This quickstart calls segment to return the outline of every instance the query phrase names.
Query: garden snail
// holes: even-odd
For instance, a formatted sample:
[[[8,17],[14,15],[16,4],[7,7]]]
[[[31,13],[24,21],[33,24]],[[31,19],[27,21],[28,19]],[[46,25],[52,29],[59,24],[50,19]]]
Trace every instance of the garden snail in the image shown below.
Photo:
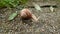
[[[22,9],[20,13],[21,18],[24,19],[32,19],[37,20],[36,16],[33,14],[32,13],[29,9],[25,8],[26,9]]]
[[[28,19],[32,18],[32,14],[29,9],[22,9],[20,15],[22,16],[20,17],[24,19]]]

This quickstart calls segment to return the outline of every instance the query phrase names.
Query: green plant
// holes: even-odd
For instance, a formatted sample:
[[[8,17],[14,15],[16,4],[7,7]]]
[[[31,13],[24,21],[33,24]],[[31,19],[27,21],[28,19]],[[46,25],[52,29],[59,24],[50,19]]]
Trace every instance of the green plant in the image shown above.
[[[19,5],[21,3],[26,3],[28,1],[26,0],[0,0],[0,7],[15,7]]]

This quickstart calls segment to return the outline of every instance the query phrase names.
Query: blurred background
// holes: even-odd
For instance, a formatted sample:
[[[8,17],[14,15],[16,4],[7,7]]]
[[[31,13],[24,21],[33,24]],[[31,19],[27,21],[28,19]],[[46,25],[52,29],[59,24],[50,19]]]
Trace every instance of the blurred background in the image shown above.
[[[60,0],[0,0],[0,34],[60,34]],[[39,16],[38,22],[33,21],[29,20],[22,20],[20,17],[20,10],[24,9],[25,8],[29,8],[27,9],[31,10],[31,11],[35,16],[36,14],[37,19]]]

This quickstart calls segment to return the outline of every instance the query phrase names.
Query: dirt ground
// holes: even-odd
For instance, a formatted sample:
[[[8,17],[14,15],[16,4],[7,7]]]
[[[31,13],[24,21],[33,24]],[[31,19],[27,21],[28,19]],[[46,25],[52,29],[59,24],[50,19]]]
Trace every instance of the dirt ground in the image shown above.
[[[27,6],[34,6],[32,4],[34,2],[40,5],[40,6],[46,5],[46,4],[49,5],[50,4],[50,5],[53,5],[56,4],[58,7],[54,7],[54,11],[52,12],[52,11],[50,11],[49,7],[42,7],[42,11],[37,11],[35,8],[29,8],[33,14],[35,14],[37,17],[41,17],[39,19],[38,22],[34,22],[30,20],[21,20],[20,16],[19,15],[14,19],[12,21],[7,21],[8,18],[11,13],[14,13],[15,11],[19,11],[19,9],[16,9],[16,8],[11,8],[11,9],[8,9],[8,8],[2,8],[2,9],[0,9],[0,34],[60,34],[60,8],[59,9],[60,5],[58,1],[55,1],[55,0],[31,0],[27,3]],[[6,21],[7,21],[7,22]]]

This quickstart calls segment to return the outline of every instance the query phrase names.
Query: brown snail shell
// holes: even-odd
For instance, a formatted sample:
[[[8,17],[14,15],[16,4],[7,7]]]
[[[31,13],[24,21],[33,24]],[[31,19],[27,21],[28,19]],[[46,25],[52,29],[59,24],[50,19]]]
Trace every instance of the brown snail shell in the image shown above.
[[[32,14],[30,10],[28,9],[22,9],[20,13],[22,19],[31,19],[32,18]]]

